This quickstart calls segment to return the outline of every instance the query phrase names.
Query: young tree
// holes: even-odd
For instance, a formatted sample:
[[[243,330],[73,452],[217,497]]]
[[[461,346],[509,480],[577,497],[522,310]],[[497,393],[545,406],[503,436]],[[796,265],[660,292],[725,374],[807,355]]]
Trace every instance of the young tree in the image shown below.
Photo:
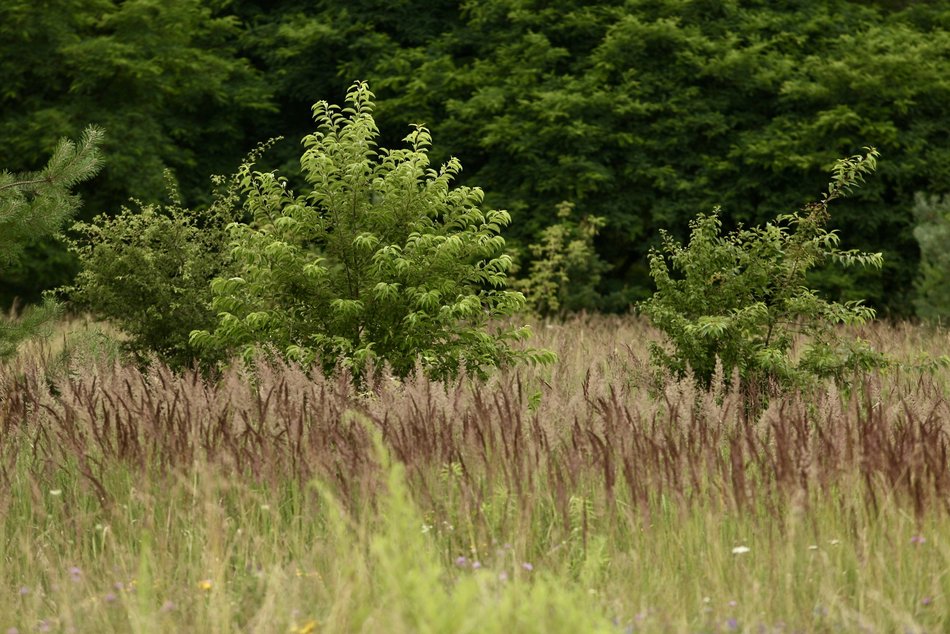
[[[883,363],[884,359],[862,342],[845,340],[836,329],[837,324],[860,324],[874,317],[874,310],[857,301],[842,304],[824,299],[808,286],[807,273],[825,263],[881,267],[882,254],[840,249],[838,234],[827,229],[829,203],[849,192],[875,169],[878,152],[869,148],[867,154],[837,161],[826,195],[796,213],[781,215],[772,222],[722,235],[718,208],[711,214],[701,214],[693,220],[690,241],[684,246],[665,234],[663,248],[650,253],[650,269],[658,290],[641,308],[667,337],[667,345],[653,344],[652,355],[656,366],[679,377],[691,376],[702,389],[711,389],[718,362],[729,379],[737,369],[748,412],[755,413],[767,402],[769,396],[781,390],[808,387],[816,378],[829,377],[844,381],[850,372]],[[795,334],[805,335],[805,345],[798,356],[791,354]]]
[[[24,243],[29,239],[56,233],[81,204],[79,197],[71,193],[70,189],[77,184],[94,176],[101,166],[99,147],[104,133],[96,127],[88,127],[77,144],[65,138],[60,141],[46,167],[39,171],[17,174],[4,171],[0,174],[0,267],[11,264],[22,251]],[[42,307],[29,309],[17,320],[0,320],[0,358],[12,354],[21,340],[32,334],[55,313],[55,306],[49,299]]]
[[[328,373],[342,363],[360,377],[369,358],[388,365],[397,376],[407,376],[420,363],[428,375],[442,379],[455,377],[462,371],[482,376],[488,368],[523,360],[551,361],[552,353],[520,350],[512,344],[529,336],[527,327],[489,329],[489,319],[508,316],[524,307],[524,295],[505,289],[511,261],[499,232],[511,220],[505,211],[481,209],[483,194],[479,188],[451,186],[462,166],[453,158],[437,170],[431,167],[427,153],[431,142],[428,130],[418,125],[405,139],[408,149],[377,149],[378,130],[373,117],[373,95],[365,83],[357,83],[349,92],[345,109],[322,102],[313,107],[319,131],[303,139],[306,149],[299,163],[310,193],[295,195],[277,174],[255,172],[248,163],[242,168],[245,208],[252,221],[231,223],[232,247],[236,276],[213,281],[213,306],[221,319],[215,329],[193,332],[192,343],[210,350],[225,348],[251,355],[259,344],[269,344],[291,359],[318,364]]]

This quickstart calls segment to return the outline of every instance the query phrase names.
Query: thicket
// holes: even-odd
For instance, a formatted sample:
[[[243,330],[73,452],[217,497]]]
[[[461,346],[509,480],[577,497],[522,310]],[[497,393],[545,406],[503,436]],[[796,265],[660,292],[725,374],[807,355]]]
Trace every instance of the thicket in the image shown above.
[[[822,379],[832,378],[845,386],[856,373],[884,365],[885,357],[873,351],[866,342],[848,337],[837,328],[838,324],[861,325],[874,317],[875,312],[860,301],[841,303],[824,299],[809,284],[809,273],[823,264],[882,267],[882,254],[840,249],[838,233],[829,229],[829,203],[847,194],[876,169],[877,150],[869,149],[866,153],[837,161],[826,194],[797,212],[780,215],[762,226],[742,227],[723,236],[720,208],[692,220],[690,240],[685,246],[664,232],[662,248],[650,252],[650,268],[658,291],[641,307],[666,338],[665,344],[653,343],[650,358],[661,369],[681,379],[691,377],[703,390],[711,390],[716,372],[721,372],[727,388],[735,371],[739,375],[739,390],[751,412],[760,412],[770,397],[785,391],[813,388]],[[799,338],[799,350],[791,350]]]
[[[94,176],[101,167],[99,147],[104,135],[100,129],[88,126],[77,143],[65,138],[61,139],[45,167],[41,170],[21,173],[0,172],[0,268],[8,266],[21,256],[25,246],[32,237],[55,235],[80,206],[82,200],[70,191],[75,185]],[[20,341],[34,333],[57,312],[55,303],[47,298],[42,307],[30,307],[17,319],[14,314],[8,319],[0,318],[0,359],[14,353]]]

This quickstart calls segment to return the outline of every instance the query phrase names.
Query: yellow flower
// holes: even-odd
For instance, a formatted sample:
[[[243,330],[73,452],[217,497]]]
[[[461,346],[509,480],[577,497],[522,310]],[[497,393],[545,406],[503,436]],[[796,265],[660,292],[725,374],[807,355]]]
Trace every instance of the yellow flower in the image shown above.
[[[291,630],[291,634],[313,634],[316,630],[318,623],[317,621],[313,619],[298,627],[293,627]]]
[[[210,591],[213,585],[211,579],[205,579],[200,581],[197,585],[200,590],[206,591]]]

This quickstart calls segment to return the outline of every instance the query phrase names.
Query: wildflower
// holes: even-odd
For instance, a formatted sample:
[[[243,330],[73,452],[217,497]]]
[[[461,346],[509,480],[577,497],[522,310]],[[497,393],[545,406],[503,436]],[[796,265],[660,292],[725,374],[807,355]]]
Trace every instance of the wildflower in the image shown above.
[[[928,596],[929,597],[924,597],[921,601],[921,605],[925,606],[930,606],[933,602],[933,598]]]
[[[464,556],[460,556],[455,559],[455,562],[456,566],[460,567],[464,567],[468,563],[468,559]]]
[[[819,547],[818,546],[813,544],[808,547],[808,549],[813,551],[818,550]]]
[[[80,581],[82,576],[82,572],[80,568],[76,566],[69,567],[69,573],[72,581],[76,582]]]
[[[508,576],[507,572],[503,571],[499,573],[498,577],[499,581],[504,582],[508,581]]]
[[[477,561],[473,561],[471,567],[476,570],[481,569],[482,565],[480,562],[476,560]]]
[[[840,544],[840,540],[836,539],[833,539],[828,542],[832,545],[835,546],[836,546]]]
[[[291,629],[292,634],[313,634],[316,630],[318,623],[316,620],[308,620],[304,625],[297,627]]]
[[[25,596],[29,594],[30,594],[30,588],[26,586],[21,586],[19,589],[19,595],[21,596]]]
[[[737,546],[732,549],[732,554],[737,555],[744,554],[750,552],[750,548],[746,546]]]
[[[734,618],[729,618],[726,623],[727,628],[730,630],[734,630],[738,629],[738,624],[737,619],[733,617]]]
[[[38,631],[43,633],[50,632],[52,628],[51,624],[46,620],[41,620],[38,625]]]
[[[108,592],[104,597],[104,601],[108,603],[112,603],[116,601],[118,597],[115,593],[111,592]]]
[[[175,604],[170,600],[165,600],[160,609],[160,612],[165,613],[171,612],[175,608]]]
[[[733,600],[731,600],[728,602],[728,606],[732,608],[735,608],[737,605],[737,601]]]
[[[118,581],[114,583],[113,587],[116,591],[120,591],[120,592],[125,589],[125,588],[124,584],[120,581]]]
[[[203,591],[210,591],[213,585],[212,581],[209,579],[205,579],[198,582],[198,588]]]
[[[62,495],[62,490],[60,489],[54,489],[49,491],[49,494],[54,497],[58,497]]]
[[[428,533],[433,528],[432,525],[427,524],[423,523],[421,528],[421,532],[424,534]]]
[[[532,572],[533,570],[533,566],[532,564],[528,562],[524,562],[523,564],[522,562],[522,569],[527,572]]]
[[[913,535],[910,540],[912,544],[917,545],[922,545],[922,544],[926,543],[926,538],[924,536],[920,535]]]

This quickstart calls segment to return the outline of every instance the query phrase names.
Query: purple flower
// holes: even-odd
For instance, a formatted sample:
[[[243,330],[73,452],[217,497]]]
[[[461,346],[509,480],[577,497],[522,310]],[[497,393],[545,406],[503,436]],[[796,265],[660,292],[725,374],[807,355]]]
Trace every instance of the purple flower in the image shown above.
[[[471,567],[476,570],[481,568],[482,564],[477,560],[472,562]]]
[[[104,596],[104,600],[108,603],[112,603],[116,601],[118,597],[117,597],[116,593],[110,592]]]
[[[733,618],[729,618],[726,623],[727,628],[731,630],[735,630],[738,629],[738,624],[737,619]]]
[[[924,606],[928,606],[932,604],[933,602],[933,598],[931,597],[925,597],[921,600],[921,604]]]
[[[468,562],[467,558],[463,556],[460,556],[455,559],[455,563],[457,567],[462,567],[466,566]]]
[[[915,535],[911,537],[910,542],[915,545],[921,545],[926,543],[926,538],[921,535]]]
[[[526,571],[527,572],[532,572],[533,570],[533,566],[532,564],[528,562],[524,562],[522,565],[522,569]]]
[[[19,595],[21,596],[25,596],[29,594],[30,594],[30,588],[26,586],[21,586],[19,589]]]
[[[82,576],[82,572],[80,568],[76,566],[69,567],[69,573],[73,581],[79,581]]]
[[[164,613],[170,612],[175,609],[175,604],[170,600],[166,600],[162,605],[160,609],[161,612]]]

